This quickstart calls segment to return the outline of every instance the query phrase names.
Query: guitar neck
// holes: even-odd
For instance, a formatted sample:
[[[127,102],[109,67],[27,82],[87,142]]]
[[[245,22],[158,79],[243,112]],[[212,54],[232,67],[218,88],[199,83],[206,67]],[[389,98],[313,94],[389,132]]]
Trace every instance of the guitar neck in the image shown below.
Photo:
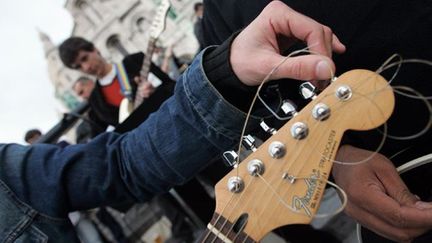
[[[236,242],[249,243],[253,243],[257,242],[250,237],[241,230],[238,233],[232,222],[230,222],[222,216],[214,212],[214,214],[211,221],[208,225],[206,231],[202,234],[200,239],[198,242],[206,243],[215,242],[219,242],[232,243]]]
[[[143,63],[140,73],[141,80],[147,80],[149,75],[150,71],[152,56],[154,52],[156,44],[157,39],[155,38],[150,37],[145,57]],[[140,94],[138,91],[145,82],[141,81],[138,85],[137,90],[135,97],[134,104],[134,109],[135,109],[140,105],[141,105],[144,99]]]

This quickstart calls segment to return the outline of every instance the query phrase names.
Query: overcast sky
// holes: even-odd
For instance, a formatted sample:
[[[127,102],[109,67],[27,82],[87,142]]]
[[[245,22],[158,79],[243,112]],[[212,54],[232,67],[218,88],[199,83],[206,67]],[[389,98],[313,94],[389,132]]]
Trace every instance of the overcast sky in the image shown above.
[[[45,59],[42,45],[39,39],[38,28],[48,34],[54,43],[58,44],[69,36],[73,25],[71,15],[63,8],[65,0],[17,0],[9,1],[1,0],[0,5],[2,12],[0,16],[0,125],[0,143],[11,142],[24,143],[23,136],[28,129],[37,128],[45,132],[58,122],[61,107],[54,97],[54,90],[48,77],[47,66]]]

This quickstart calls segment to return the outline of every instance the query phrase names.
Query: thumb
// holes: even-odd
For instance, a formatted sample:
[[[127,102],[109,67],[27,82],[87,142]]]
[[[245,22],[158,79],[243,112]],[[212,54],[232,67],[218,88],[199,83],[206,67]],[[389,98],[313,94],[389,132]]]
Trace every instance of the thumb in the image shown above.
[[[380,178],[389,196],[396,200],[400,205],[405,206],[413,206],[419,199],[417,196],[410,192],[410,191],[406,185],[402,180],[396,170],[392,168],[389,168]]]
[[[418,201],[415,203],[415,207],[419,209],[432,209],[432,203],[430,202]]]
[[[399,204],[405,206],[412,206],[416,204],[419,200],[417,197],[406,188],[400,188],[402,189],[398,190],[397,191],[390,194]],[[394,195],[391,195],[392,194]]]
[[[302,80],[324,80],[329,79],[334,76],[335,70],[335,66],[333,62],[330,58],[324,56],[314,55],[305,55],[301,56],[291,57],[285,60],[285,61],[272,76],[271,79],[289,78],[293,79]],[[285,57],[277,55],[273,57],[271,61],[274,63],[279,64]]]

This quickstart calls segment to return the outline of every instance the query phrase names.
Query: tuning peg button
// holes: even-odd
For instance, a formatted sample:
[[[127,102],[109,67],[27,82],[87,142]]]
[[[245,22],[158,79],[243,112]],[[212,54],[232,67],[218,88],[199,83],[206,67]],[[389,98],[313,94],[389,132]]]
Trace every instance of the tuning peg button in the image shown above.
[[[290,130],[291,130],[291,133],[292,137],[298,140],[304,139],[308,134],[308,127],[305,123],[301,122],[297,122],[293,124]]]
[[[309,82],[305,82],[301,84],[299,88],[300,93],[304,99],[315,99],[316,97],[316,87]]]
[[[296,105],[290,100],[284,100],[282,103],[282,104],[281,108],[284,113],[290,117],[292,117],[296,115],[297,114]]]
[[[234,167],[237,163],[237,161],[239,156],[238,155],[235,151],[231,150],[229,151],[225,151],[222,156],[225,163],[230,167]]]
[[[284,144],[278,141],[274,141],[269,145],[268,152],[272,158],[274,158],[278,159],[284,156],[286,152],[286,148]]]
[[[336,90],[336,97],[343,101],[349,100],[352,96],[352,91],[350,87],[351,86],[345,85],[340,85]]]
[[[229,177],[227,187],[228,185],[228,190],[233,193],[240,193],[244,188],[245,187],[244,182],[240,177],[236,176],[230,178]]]
[[[323,103],[319,103],[315,105],[312,110],[312,115],[315,119],[319,121],[323,121],[327,119],[330,115],[331,112],[329,107],[325,104]]]

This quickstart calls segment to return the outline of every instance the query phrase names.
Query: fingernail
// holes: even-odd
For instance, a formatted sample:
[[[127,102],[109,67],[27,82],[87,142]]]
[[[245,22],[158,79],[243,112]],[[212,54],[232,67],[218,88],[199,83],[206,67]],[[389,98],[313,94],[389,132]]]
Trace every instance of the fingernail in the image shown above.
[[[331,77],[332,70],[331,72],[331,66],[327,61],[321,60],[316,66],[316,75],[317,79],[318,79],[322,80],[327,79]]]
[[[430,209],[432,208],[432,204],[430,203],[425,202],[421,201],[417,201],[415,204],[416,208],[421,209]]]

